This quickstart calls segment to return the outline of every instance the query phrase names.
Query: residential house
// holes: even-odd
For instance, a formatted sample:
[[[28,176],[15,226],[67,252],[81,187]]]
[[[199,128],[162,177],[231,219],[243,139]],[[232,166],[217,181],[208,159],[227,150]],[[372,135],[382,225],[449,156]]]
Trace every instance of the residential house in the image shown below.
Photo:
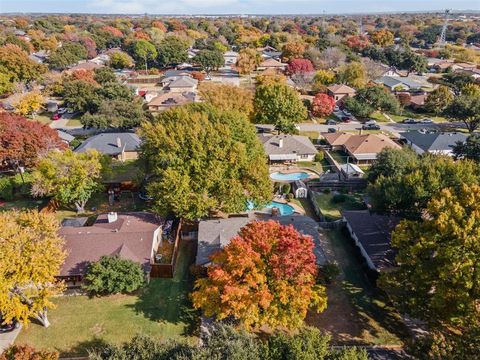
[[[158,247],[161,243],[162,228],[165,221],[154,214],[145,212],[133,212],[129,213],[111,213],[99,215],[92,226],[78,226],[82,223],[66,223],[74,226],[62,226],[59,230],[59,235],[65,239],[65,248],[67,256],[60,270],[58,278],[66,281],[69,286],[80,286],[90,264],[99,260],[103,256],[118,256],[123,259],[131,260],[141,265],[148,280],[149,275]]]
[[[223,54],[225,67],[226,66],[228,66],[235,65],[237,61],[239,55],[238,52],[232,51],[228,51]]]
[[[477,65],[474,63],[469,63],[464,62],[460,63],[454,63],[451,67],[453,71],[469,70],[473,70],[477,69]]]
[[[410,131],[408,132],[404,132],[400,134],[402,139],[405,139],[408,145],[419,154],[428,153],[453,156],[453,146],[458,142],[464,143],[468,136],[462,133],[450,132],[446,133],[440,132],[430,132]]]
[[[263,145],[267,156],[270,162],[286,162],[309,161],[313,161],[318,151],[317,150],[309,138],[305,136],[295,135],[287,135],[283,134],[277,135],[263,133],[258,135],[260,141]]]
[[[391,245],[391,234],[395,227],[399,224],[400,220],[398,217],[388,216],[369,213],[369,210],[361,210],[359,211],[342,211],[343,220],[346,222],[346,226],[351,236],[357,245],[369,268],[374,271],[379,272],[387,270],[395,265],[395,252]]]
[[[426,99],[429,96],[426,94],[419,94],[417,95],[412,95],[410,98],[410,102],[409,106],[414,109],[416,110],[424,108]]]
[[[365,165],[373,163],[376,159],[379,152],[380,152],[385,148],[391,148],[400,149],[401,146],[383,134],[367,134],[363,135],[347,133],[322,133],[322,135],[333,150],[343,150],[348,156],[348,162],[352,162]]]
[[[389,66],[384,64],[380,64],[380,66],[384,69],[382,75],[383,76],[396,77],[401,76],[405,76],[404,72],[400,72],[395,66]]]
[[[188,75],[180,75],[178,76],[170,76],[162,79],[161,84],[166,91],[183,93],[186,92],[195,92],[199,81],[195,79]]]
[[[173,107],[190,103],[195,102],[196,98],[196,94],[192,92],[186,92],[182,93],[176,92],[168,92],[159,95],[153,98],[147,105],[149,110],[154,112],[158,112],[166,110]]]
[[[480,69],[474,68],[476,69],[469,69],[459,70],[457,71],[470,76],[473,78],[478,82],[478,79],[480,79]]]
[[[334,98],[336,103],[342,103],[346,98],[355,96],[356,90],[346,85],[342,84],[336,84],[328,87],[327,88],[327,94],[332,97]]]
[[[268,58],[264,60],[257,66],[257,71],[273,70],[277,72],[282,72],[286,70],[287,64],[281,62],[273,58]]]
[[[58,130],[57,128],[57,133],[59,137],[65,144],[69,145],[75,138],[75,137],[62,130]]]
[[[276,48],[270,46],[266,46],[262,48],[257,48],[257,51],[260,52],[261,55],[263,59],[269,59],[271,58],[280,61],[282,53],[282,52],[277,50]]]
[[[98,69],[104,67],[104,65],[89,61],[82,61],[71,67],[67,70],[64,71],[67,73],[73,73],[74,71],[81,70],[92,70]]]
[[[134,159],[138,159],[138,151],[141,141],[139,137],[134,133],[124,132],[126,133],[104,133],[95,135],[87,139],[78,147],[74,151],[78,153],[82,153],[92,149],[96,150],[102,154],[108,155],[114,158],[122,161]]]
[[[307,216],[296,215],[290,216],[276,216],[261,218],[256,217],[253,213],[245,217],[233,217],[225,219],[220,219],[204,220],[200,221],[198,229],[198,248],[196,258],[196,265],[203,266],[208,266],[211,262],[210,257],[216,252],[224,248],[238,233],[242,227],[255,220],[260,221],[274,220],[285,226],[291,225],[300,233],[311,236],[315,245],[313,250],[315,254],[317,265],[321,266],[326,264],[326,260],[324,252],[321,246],[317,223],[311,218]]]
[[[384,86],[392,92],[402,90],[419,90],[425,85],[417,81],[410,77],[390,76],[383,76],[373,82]]]
[[[29,58],[39,64],[43,64],[48,58],[49,56],[49,52],[44,50],[39,50],[41,51],[35,52],[29,55]]]

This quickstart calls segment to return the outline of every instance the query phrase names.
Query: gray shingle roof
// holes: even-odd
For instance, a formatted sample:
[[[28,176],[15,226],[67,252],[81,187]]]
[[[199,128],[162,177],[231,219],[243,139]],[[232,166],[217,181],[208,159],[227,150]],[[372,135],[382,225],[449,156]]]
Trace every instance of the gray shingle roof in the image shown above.
[[[322,265],[326,263],[326,259],[322,248],[320,242],[319,234],[317,229],[318,225],[314,220],[307,216],[295,215],[290,216],[281,216],[258,218],[254,216],[248,217],[236,217],[225,219],[206,220],[200,221],[198,233],[198,247],[196,261],[196,265],[207,265],[210,261],[210,256],[224,247],[238,234],[239,230],[250,222],[256,220],[272,220],[277,221],[283,225],[293,225],[296,230],[305,235],[310,235],[313,239],[315,246],[313,250],[317,260],[317,264]]]
[[[91,137],[84,141],[74,152],[85,152],[90,149],[94,149],[98,151],[103,154],[110,155],[117,155],[123,152],[121,151],[132,152],[137,150],[141,142],[140,138],[134,133],[103,133]],[[118,139],[120,139],[120,148],[118,145]]]
[[[182,76],[177,79],[173,81],[169,84],[169,88],[189,88],[195,86],[197,86],[198,82],[197,80],[192,78],[188,76]]]
[[[259,134],[258,136],[264,147],[265,151],[267,155],[282,154],[316,154],[317,152],[315,147],[308,137],[304,136],[296,135],[283,135]],[[280,148],[280,140],[284,140],[282,145]]]
[[[452,146],[459,142],[465,142],[467,138],[467,135],[460,133],[421,133],[417,131],[411,131],[409,132],[400,133],[403,137],[426,152],[431,151],[439,151],[452,150]]]
[[[396,225],[401,221],[398,217],[381,215],[370,213],[369,210],[361,210],[359,211],[342,211],[342,214],[371,260],[375,267],[379,270],[390,267],[394,265],[395,252],[391,246],[391,234]]]
[[[410,88],[421,88],[422,84],[407,77],[398,77],[384,76],[374,81],[377,83],[381,83],[389,87],[393,88],[399,85],[405,85],[409,87]]]

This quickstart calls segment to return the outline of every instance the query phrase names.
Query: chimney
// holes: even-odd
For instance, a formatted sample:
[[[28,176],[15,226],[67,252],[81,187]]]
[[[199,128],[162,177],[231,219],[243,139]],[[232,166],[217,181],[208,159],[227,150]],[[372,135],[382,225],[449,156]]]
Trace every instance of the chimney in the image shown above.
[[[117,147],[120,148],[122,147],[120,146],[122,146],[120,137],[117,137]]]
[[[283,141],[284,141],[282,137],[281,139],[280,137],[279,141],[278,145],[279,143],[279,148],[282,148],[283,146]]]
[[[108,223],[112,223],[116,221],[117,219],[117,213],[115,212],[109,212],[107,215]]]

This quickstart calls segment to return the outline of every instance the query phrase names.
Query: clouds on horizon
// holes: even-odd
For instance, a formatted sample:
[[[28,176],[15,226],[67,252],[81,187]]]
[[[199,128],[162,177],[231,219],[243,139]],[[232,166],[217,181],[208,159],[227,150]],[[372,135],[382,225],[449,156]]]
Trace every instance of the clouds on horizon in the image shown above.
[[[334,13],[413,11],[439,10],[447,8],[480,10],[480,0],[458,0],[454,2],[443,0],[431,1],[405,0],[400,2],[395,0],[338,0],[332,1],[320,0],[175,0],[42,0],[0,0],[0,12],[35,12],[92,13],[179,14],[235,14],[239,13],[252,14],[309,14]]]

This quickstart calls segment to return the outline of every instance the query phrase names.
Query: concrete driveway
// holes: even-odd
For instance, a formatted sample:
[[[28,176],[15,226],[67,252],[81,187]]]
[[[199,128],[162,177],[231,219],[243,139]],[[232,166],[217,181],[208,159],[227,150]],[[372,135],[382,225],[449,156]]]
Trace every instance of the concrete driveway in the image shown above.
[[[12,344],[13,344],[16,338],[17,337],[21,330],[21,324],[20,327],[11,332],[5,333],[0,334],[0,355],[4,351]]]

